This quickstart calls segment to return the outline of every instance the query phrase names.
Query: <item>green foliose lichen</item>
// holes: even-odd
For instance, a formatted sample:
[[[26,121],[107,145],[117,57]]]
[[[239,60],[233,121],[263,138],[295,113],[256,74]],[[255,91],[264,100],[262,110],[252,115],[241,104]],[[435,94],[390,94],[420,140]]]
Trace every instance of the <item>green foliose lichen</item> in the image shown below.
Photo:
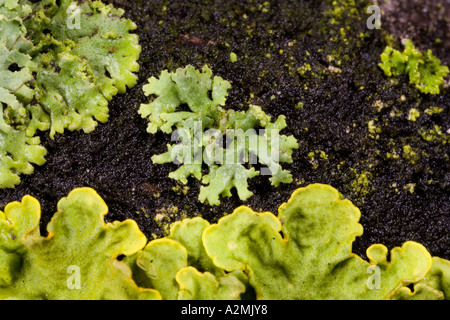
[[[52,138],[58,133],[62,133],[66,130],[83,130],[88,133],[94,130],[98,123],[108,121],[108,103],[114,95],[125,92],[126,88],[134,86],[138,77],[133,73],[139,70],[137,62],[141,51],[136,34],[130,33],[137,27],[134,23],[123,18],[123,11],[97,1],[84,1],[80,3],[68,0],[48,0],[37,2],[20,0],[0,2],[0,103],[0,169],[3,173],[0,178],[0,188],[9,188],[20,183],[20,174],[32,174],[33,164],[42,165],[45,161],[42,157],[47,153],[38,138],[34,138],[37,131],[49,131]]]
[[[47,227],[48,236],[44,237],[40,233],[40,206],[37,200],[29,196],[24,197],[22,201],[7,205],[4,212],[0,212],[0,299],[50,299],[75,299],[79,300],[102,299],[157,299],[161,296],[156,290],[139,288],[131,278],[131,270],[125,263],[116,259],[120,255],[132,255],[141,250],[146,244],[146,237],[139,229],[135,221],[130,220],[105,224],[103,219],[109,208],[93,189],[83,188],[74,191],[59,202],[57,212]]]
[[[168,152],[153,156],[152,161],[157,164],[172,163],[180,164],[179,169],[170,173],[169,177],[186,184],[190,176],[202,181],[203,185],[200,190],[199,200],[214,205],[220,205],[220,197],[231,197],[231,189],[236,188],[239,198],[244,201],[254,194],[248,189],[248,180],[260,174],[269,175],[272,185],[277,186],[281,183],[289,183],[293,180],[289,171],[283,169],[279,163],[292,163],[292,151],[298,147],[297,140],[292,136],[279,135],[279,132],[287,127],[285,116],[280,116],[274,121],[258,106],[250,105],[247,111],[237,111],[224,108],[231,84],[220,77],[212,75],[210,68],[205,66],[200,71],[189,65],[174,72],[163,71],[158,79],[154,77],[149,79],[149,84],[144,86],[144,94],[154,97],[149,104],[142,104],[138,114],[149,119],[148,132],[153,134],[159,131],[172,134],[172,141],[179,140],[179,144],[168,145]],[[267,167],[259,172],[252,166],[259,163]],[[176,111],[182,105],[187,105],[190,111]],[[208,175],[203,173],[203,163],[209,167]],[[255,128],[261,128],[258,133]]]

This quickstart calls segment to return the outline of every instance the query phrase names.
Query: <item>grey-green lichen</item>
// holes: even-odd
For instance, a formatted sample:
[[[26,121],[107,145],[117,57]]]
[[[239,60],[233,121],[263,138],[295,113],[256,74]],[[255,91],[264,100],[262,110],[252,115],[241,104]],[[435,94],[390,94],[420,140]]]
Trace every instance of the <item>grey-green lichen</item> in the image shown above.
[[[168,176],[186,185],[190,176],[202,181],[198,200],[214,205],[220,205],[220,197],[231,197],[231,189],[236,188],[239,198],[244,201],[254,194],[248,189],[248,180],[260,174],[261,172],[253,167],[258,163],[267,167],[261,170],[265,176],[269,174],[272,185],[277,186],[281,183],[291,183],[293,179],[289,171],[283,169],[279,163],[292,163],[292,151],[298,147],[297,140],[292,136],[279,135],[279,132],[287,127],[285,116],[280,116],[274,121],[258,106],[250,105],[247,111],[240,112],[224,108],[231,84],[220,77],[212,75],[211,69],[205,65],[202,70],[196,70],[193,66],[189,65],[174,72],[163,71],[158,79],[154,77],[149,79],[149,84],[143,87],[146,96],[154,96],[150,104],[142,104],[139,112],[143,118],[149,118],[148,132],[153,134],[159,131],[172,135],[172,141],[178,140],[182,143],[169,145],[166,153],[152,156],[153,162],[158,164],[176,163],[181,166]],[[186,104],[190,111],[177,111],[182,104]],[[202,171],[205,164],[210,171],[206,174]],[[261,128],[260,133],[256,132],[255,128]]]
[[[80,3],[67,0],[48,0],[37,2],[25,0],[13,0],[0,2],[0,100],[2,104],[0,108],[0,188],[10,188],[20,183],[20,174],[32,174],[34,164],[43,165],[45,161],[46,149],[40,145],[40,139],[35,136],[37,131],[49,131],[52,139],[56,133],[62,133],[66,130],[82,130],[88,133],[94,130],[98,123],[108,121],[108,103],[116,93],[123,93],[138,82],[134,73],[140,69],[137,60],[141,51],[136,34],[130,32],[137,27],[133,22],[122,18],[123,10],[104,4],[100,1],[84,1]]]

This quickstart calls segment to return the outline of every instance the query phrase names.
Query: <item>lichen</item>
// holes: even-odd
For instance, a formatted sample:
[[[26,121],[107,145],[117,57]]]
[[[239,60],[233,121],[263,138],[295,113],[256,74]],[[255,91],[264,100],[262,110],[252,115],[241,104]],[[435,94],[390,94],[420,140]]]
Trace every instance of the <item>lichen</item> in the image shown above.
[[[409,160],[412,164],[417,164],[420,160],[421,158],[419,154],[409,145],[404,145],[403,148],[403,153],[402,157],[405,159]]]
[[[200,217],[179,221],[173,224],[165,238],[148,241],[134,220],[104,222],[108,209],[104,201],[92,188],[75,189],[58,203],[58,209],[47,227],[48,236],[40,235],[40,203],[34,198],[26,195],[21,202],[9,203],[0,215],[0,299],[39,299],[134,300],[138,299],[199,300],[275,299],[279,300],[350,299],[374,300],[379,299],[449,299],[450,261],[431,256],[424,246],[416,242],[408,241],[390,251],[382,244],[374,244],[367,249],[368,262],[352,252],[352,242],[363,233],[359,209],[329,185],[315,184],[296,190],[288,201],[280,206],[277,215],[267,212],[256,212],[243,205],[214,225]]]
[[[230,62],[234,63],[238,61],[238,57],[237,57],[236,53],[232,52],[230,54]]]
[[[236,188],[240,200],[246,200],[254,194],[248,188],[248,180],[260,174],[253,166],[258,163],[267,167],[264,175],[270,175],[272,185],[277,186],[281,183],[289,183],[293,181],[290,172],[282,168],[280,163],[292,163],[292,151],[298,148],[297,140],[292,136],[285,136],[278,133],[287,127],[285,116],[280,116],[274,121],[258,106],[250,105],[247,111],[238,112],[231,109],[224,109],[231,84],[219,77],[213,77],[210,68],[205,66],[200,71],[189,65],[174,72],[163,71],[158,79],[154,77],[149,79],[149,84],[143,87],[146,96],[157,96],[148,104],[142,104],[138,114],[149,119],[147,131],[153,134],[159,131],[172,134],[172,141],[179,139],[181,144],[168,145],[167,153],[152,156],[152,161],[157,164],[176,163],[182,165],[175,171],[170,173],[169,177],[187,185],[190,175],[202,181],[198,200],[214,205],[220,205],[220,196],[231,197],[231,189]],[[183,104],[188,105],[189,111],[176,111]],[[202,169],[203,164],[208,165],[209,171],[205,176]],[[257,133],[255,127],[264,129]],[[250,164],[248,169],[244,164]]]
[[[427,94],[440,94],[440,87],[444,83],[444,79],[449,73],[449,67],[440,65],[440,60],[434,56],[431,50],[427,50],[424,54],[416,48],[410,39],[405,39],[404,44],[404,51],[401,52],[389,46],[387,46],[381,55],[381,62],[379,66],[384,72],[386,76],[398,76],[404,73],[408,73],[410,81],[410,84],[414,84],[418,88],[420,92]]]
[[[420,112],[415,108],[411,108],[409,111],[408,116],[408,120],[411,121],[415,122],[420,116]]]
[[[419,131],[419,134],[425,141],[430,142],[440,142],[443,144],[448,144],[450,141],[450,134],[446,132],[443,132],[442,128],[438,125],[434,125],[433,128],[429,129],[425,128],[421,128]]]
[[[137,62],[141,51],[136,34],[130,33],[137,27],[133,22],[122,18],[123,10],[117,9],[100,1],[85,1],[79,4],[70,0],[33,2],[25,0],[0,3],[0,38],[2,42],[0,49],[0,60],[3,70],[0,81],[0,101],[8,106],[0,109],[0,169],[3,173],[0,179],[0,188],[9,188],[20,183],[19,174],[31,174],[33,170],[32,164],[43,165],[46,152],[40,144],[39,138],[34,138],[37,131],[50,131],[50,137],[54,139],[55,133],[62,133],[66,130],[82,130],[88,133],[93,131],[99,123],[108,121],[108,103],[116,93],[124,93],[127,87],[133,87],[137,82],[137,76],[133,73],[139,70]]]
[[[427,108],[424,112],[424,113],[430,116],[437,115],[441,114],[442,113],[444,109],[440,107],[433,106],[429,108]]]
[[[139,288],[132,279],[131,269],[124,263],[116,259],[121,255],[132,255],[140,251],[146,244],[146,237],[139,229],[135,221],[130,220],[105,224],[104,219],[108,209],[105,203],[93,189],[83,188],[73,191],[68,197],[61,200],[58,205],[58,211],[47,226],[48,236],[44,237],[40,233],[39,225],[41,208],[37,200],[29,196],[24,197],[22,201],[9,204],[0,215],[0,299],[74,299],[78,300],[119,299],[160,299],[160,295],[156,290]],[[72,279],[70,275],[74,272],[80,276]]]

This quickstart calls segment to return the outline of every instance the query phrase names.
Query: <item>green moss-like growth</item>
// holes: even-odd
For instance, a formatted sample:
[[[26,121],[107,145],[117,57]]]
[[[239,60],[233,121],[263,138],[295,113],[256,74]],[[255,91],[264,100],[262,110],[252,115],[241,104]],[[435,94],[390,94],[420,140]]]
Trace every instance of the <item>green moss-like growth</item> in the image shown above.
[[[433,55],[431,50],[428,50],[424,53],[417,50],[411,40],[407,39],[405,42],[405,47],[403,52],[396,50],[389,46],[387,46],[381,56],[381,62],[379,65],[384,72],[386,76],[397,76],[404,73],[408,73],[411,84],[414,84],[422,93],[429,94],[440,94],[440,88],[449,72],[449,67],[440,65],[440,60]]]
[[[380,244],[372,245],[367,251],[369,262],[352,253],[352,242],[364,232],[359,222],[360,212],[349,200],[345,200],[335,189],[327,185],[315,184],[295,191],[290,200],[279,208],[278,217],[270,212],[258,213],[243,205],[214,225],[201,218],[185,219],[174,224],[167,237],[149,242],[133,220],[105,223],[104,219],[108,209],[104,201],[94,190],[87,188],[76,189],[58,203],[58,210],[47,227],[48,237],[40,236],[40,206],[38,200],[26,195],[22,201],[8,204],[0,216],[0,299],[190,299],[278,299],[282,300],[303,299],[449,299],[450,262],[430,255],[422,245],[409,241],[401,247],[392,249],[388,262],[388,249]]]

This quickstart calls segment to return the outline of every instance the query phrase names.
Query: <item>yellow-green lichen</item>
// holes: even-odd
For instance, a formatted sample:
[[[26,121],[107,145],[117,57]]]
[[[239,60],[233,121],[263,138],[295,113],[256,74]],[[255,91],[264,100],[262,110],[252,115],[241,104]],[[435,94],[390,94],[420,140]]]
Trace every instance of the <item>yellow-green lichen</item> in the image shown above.
[[[419,133],[420,135],[425,141],[430,142],[442,142],[440,143],[446,144],[450,142],[450,135],[442,130],[442,127],[438,125],[433,125],[435,126],[431,129],[426,129],[424,128],[420,129]]]
[[[308,63],[302,66],[297,69],[297,73],[303,77],[305,77],[307,73],[309,73],[312,69],[310,64]]]
[[[234,63],[237,62],[238,58],[236,54],[237,53],[231,52],[230,55],[230,59],[229,57],[230,62]]]
[[[440,88],[444,83],[444,78],[449,74],[449,67],[440,65],[440,60],[433,55],[431,50],[428,50],[424,53],[420,51],[415,47],[410,39],[407,39],[403,42],[405,47],[403,52],[396,50],[389,46],[387,46],[381,56],[381,62],[379,66],[384,72],[386,76],[398,76],[404,73],[408,73],[411,85],[412,83],[418,88],[420,92],[427,94],[440,94]]]
[[[372,107],[376,109],[377,112],[381,112],[385,107],[385,105],[382,100],[376,100],[372,106]]]
[[[177,299],[196,300],[274,299],[278,300],[351,299],[373,300],[378,299],[450,299],[450,262],[430,255],[421,244],[409,241],[391,250],[380,244],[375,244],[366,249],[367,261],[352,252],[352,243],[364,232],[359,220],[362,212],[335,189],[328,185],[314,184],[296,190],[288,201],[280,206],[277,215],[267,212],[256,212],[243,205],[213,225],[201,218],[184,219],[173,224],[165,238],[148,241],[133,220],[105,223],[104,219],[109,208],[93,189],[86,188],[76,189],[58,203],[58,210],[47,227],[48,237],[40,236],[40,206],[37,200],[27,195],[22,201],[8,204],[0,216],[0,299],[76,299],[87,300],[108,299],[115,300],[160,299],[173,300]],[[373,276],[374,270],[378,272],[379,278]]]
[[[353,178],[350,186],[351,186],[352,193],[353,191],[357,196],[357,197],[361,198],[369,194],[371,190],[372,186],[371,181],[373,177],[372,173],[368,172],[364,172],[358,173],[357,169],[351,168],[351,170]]]
[[[376,118],[367,122],[368,131],[370,132],[370,137],[374,139],[379,139],[380,135],[379,135],[382,131],[381,127],[377,125],[378,119],[379,118]]]
[[[198,199],[211,205],[220,205],[220,197],[231,197],[231,189],[235,188],[241,201],[249,198],[254,194],[248,188],[248,181],[261,173],[249,164],[251,156],[261,164],[268,167],[271,175],[270,180],[273,186],[278,186],[282,183],[291,183],[293,179],[289,171],[283,169],[280,163],[292,163],[292,151],[298,148],[298,141],[292,136],[279,135],[280,131],[287,127],[286,117],[281,115],[275,121],[258,106],[250,105],[246,111],[237,111],[225,108],[227,98],[231,83],[217,76],[213,76],[210,67],[204,66],[200,71],[189,65],[173,72],[163,71],[159,78],[151,77],[148,84],[143,87],[145,95],[154,96],[148,104],[142,104],[139,110],[141,116],[149,119],[147,131],[153,134],[159,131],[169,134],[175,132],[180,135],[180,143],[167,146],[168,152],[152,156],[152,161],[157,164],[176,163],[180,165],[178,169],[170,173],[169,177],[186,185],[191,176],[202,182]],[[176,109],[183,104],[187,105],[191,111],[180,111]],[[266,130],[264,135],[257,134],[255,127]],[[223,137],[232,138],[231,143],[223,144]],[[203,165],[207,165],[209,170],[206,175]],[[273,140],[279,144],[274,146]]]

